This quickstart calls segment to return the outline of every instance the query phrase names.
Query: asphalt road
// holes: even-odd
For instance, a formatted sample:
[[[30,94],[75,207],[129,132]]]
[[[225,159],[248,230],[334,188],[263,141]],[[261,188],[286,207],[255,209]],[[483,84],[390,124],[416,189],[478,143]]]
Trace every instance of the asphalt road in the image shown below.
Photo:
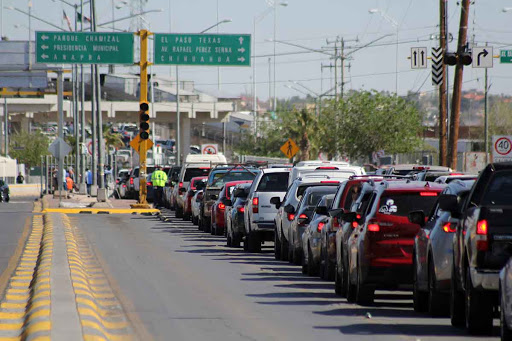
[[[3,274],[7,267],[11,257],[15,252],[27,222],[27,218],[32,217],[35,197],[12,197],[10,203],[0,202],[0,274]]]
[[[200,232],[191,224],[176,219],[172,222],[162,222],[154,217],[119,215],[74,215],[74,220],[90,242],[104,268],[115,291],[141,339],[171,340],[338,340],[461,340],[483,339],[470,337],[462,330],[451,327],[448,318],[432,318],[413,312],[411,294],[407,292],[377,292],[375,307],[363,307],[348,303],[343,299],[335,296],[332,283],[302,275],[299,267],[274,260],[270,244],[262,254],[249,254],[240,249],[226,249],[224,239]],[[495,337],[486,339],[496,339],[499,331],[496,326]]]

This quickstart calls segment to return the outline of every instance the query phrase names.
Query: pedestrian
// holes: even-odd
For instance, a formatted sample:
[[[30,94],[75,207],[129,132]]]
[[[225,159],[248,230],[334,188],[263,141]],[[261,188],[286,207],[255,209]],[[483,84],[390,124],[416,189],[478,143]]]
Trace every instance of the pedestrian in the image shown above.
[[[92,178],[92,173],[88,167],[86,170],[86,180],[87,192],[90,196],[91,192]]]
[[[24,182],[24,178],[21,172],[19,172],[19,174],[16,179],[16,183],[19,184],[23,184]]]
[[[74,184],[74,182],[72,178],[68,175],[66,178],[66,188],[69,193],[72,193],[73,188]]]
[[[156,166],[156,168],[152,175],[151,179],[152,185],[153,183],[154,195],[154,202],[155,208],[157,208],[161,207],[163,190],[167,181],[167,175],[166,173],[162,171],[161,166]]]

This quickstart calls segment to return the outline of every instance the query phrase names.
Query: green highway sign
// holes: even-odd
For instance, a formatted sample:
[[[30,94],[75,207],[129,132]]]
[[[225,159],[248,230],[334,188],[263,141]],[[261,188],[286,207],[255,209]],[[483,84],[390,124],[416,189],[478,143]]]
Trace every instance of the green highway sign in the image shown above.
[[[500,53],[500,63],[512,63],[512,50],[501,50]]]
[[[154,46],[154,64],[179,65],[195,65],[218,66],[250,66],[251,60],[251,36],[246,34],[230,35],[232,34],[159,34],[155,33]]]
[[[133,52],[134,40],[134,33],[88,32],[36,32],[36,62],[48,64],[133,64],[134,60]]]

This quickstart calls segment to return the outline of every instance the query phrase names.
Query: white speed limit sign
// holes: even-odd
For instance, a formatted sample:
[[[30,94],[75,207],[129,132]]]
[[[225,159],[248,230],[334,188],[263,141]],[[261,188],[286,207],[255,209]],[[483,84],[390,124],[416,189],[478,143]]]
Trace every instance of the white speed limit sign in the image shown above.
[[[512,136],[493,136],[493,162],[503,162],[512,161]]]

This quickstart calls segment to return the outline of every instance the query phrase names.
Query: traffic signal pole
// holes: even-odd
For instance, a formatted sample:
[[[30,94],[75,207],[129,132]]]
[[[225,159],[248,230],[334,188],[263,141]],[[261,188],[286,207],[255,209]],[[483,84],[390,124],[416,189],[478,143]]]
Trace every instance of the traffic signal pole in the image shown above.
[[[147,75],[148,67],[151,64],[148,60],[148,38],[152,33],[146,30],[141,30],[136,33],[140,38],[140,57],[138,65],[140,66],[140,94],[139,103],[140,107],[139,116],[141,128],[138,136],[139,144],[139,198],[138,203],[132,206],[132,208],[150,208],[147,202],[147,186],[146,177],[147,167],[146,163],[147,159],[147,152],[150,147],[149,132],[149,121],[141,119],[143,115],[148,115],[148,79]],[[143,129],[142,125],[144,120],[148,125],[148,129]]]
[[[464,63],[458,62],[456,65],[454,83],[452,102],[452,113],[450,119],[449,150],[449,165],[454,171],[457,167],[457,157],[459,130],[460,118],[461,96]],[[465,49],[467,40],[467,34],[469,15],[470,0],[463,0],[461,6],[461,12],[457,53],[460,57],[462,55]]]
[[[442,66],[443,70],[443,80],[439,88],[439,161],[440,166],[447,166],[447,133],[448,111],[448,104],[447,77],[447,65],[443,62]],[[440,46],[444,54],[447,50],[448,43],[447,16],[447,0],[440,0]]]

